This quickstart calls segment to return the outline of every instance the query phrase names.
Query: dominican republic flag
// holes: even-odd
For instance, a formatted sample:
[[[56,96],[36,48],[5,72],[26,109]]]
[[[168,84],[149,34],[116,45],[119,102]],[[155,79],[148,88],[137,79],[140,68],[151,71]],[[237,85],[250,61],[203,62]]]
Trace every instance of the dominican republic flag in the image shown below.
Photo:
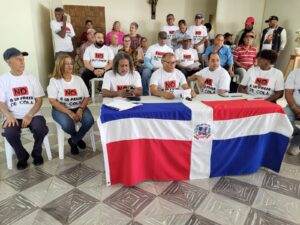
[[[178,103],[145,103],[141,106],[126,111],[117,111],[102,105],[101,116],[98,122],[100,130],[103,150],[107,185],[120,183],[130,186],[146,180],[184,180],[254,173],[262,166],[266,167],[278,172],[293,129],[282,108],[278,105],[262,100],[234,100],[230,101],[213,101],[201,102],[197,101]]]

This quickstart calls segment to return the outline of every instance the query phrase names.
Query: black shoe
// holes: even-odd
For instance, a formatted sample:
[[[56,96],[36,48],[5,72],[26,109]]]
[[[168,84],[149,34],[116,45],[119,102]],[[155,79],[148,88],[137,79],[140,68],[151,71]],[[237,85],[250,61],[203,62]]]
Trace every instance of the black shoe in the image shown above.
[[[23,169],[27,168],[28,164],[27,163],[28,157],[29,159],[29,155],[28,152],[25,158],[26,159],[20,160],[18,161],[17,165],[17,169],[20,170],[25,170]]]
[[[79,153],[79,151],[76,144],[73,143],[71,137],[70,139],[69,137],[68,142],[71,148],[71,154],[76,155],[80,154]]]
[[[44,161],[42,156],[40,155],[36,155],[32,153],[33,154],[31,154],[34,160],[33,159],[33,164],[36,166],[42,165]]]
[[[85,149],[86,147],[86,143],[82,140],[80,140],[77,144],[78,147],[82,149]]]

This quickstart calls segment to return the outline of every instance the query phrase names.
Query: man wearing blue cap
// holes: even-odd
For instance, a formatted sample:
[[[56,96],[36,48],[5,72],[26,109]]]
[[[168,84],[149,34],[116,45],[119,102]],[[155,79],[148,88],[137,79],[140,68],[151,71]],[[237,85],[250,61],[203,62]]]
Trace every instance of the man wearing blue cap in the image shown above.
[[[0,76],[0,111],[4,114],[5,120],[3,124],[3,134],[14,150],[18,159],[17,168],[18,170],[24,169],[28,166],[27,161],[29,157],[28,153],[21,143],[20,133],[22,128],[28,127],[33,134],[34,140],[33,150],[31,154],[33,158],[33,162],[35,165],[39,165],[43,164],[42,151],[42,145],[44,137],[48,134],[48,130],[45,119],[42,115],[40,109],[42,102],[42,98],[45,94],[40,84],[35,77],[28,74],[24,71],[25,65],[24,56],[28,56],[28,52],[22,52],[15,48],[9,48],[4,52],[3,57],[10,68],[10,72],[5,73]]]

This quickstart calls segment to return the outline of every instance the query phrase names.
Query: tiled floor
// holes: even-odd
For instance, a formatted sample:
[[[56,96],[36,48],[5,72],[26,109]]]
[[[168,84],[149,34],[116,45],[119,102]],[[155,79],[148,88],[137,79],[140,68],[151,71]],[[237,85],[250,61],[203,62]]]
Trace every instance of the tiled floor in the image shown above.
[[[17,171],[14,164],[14,170],[7,170],[4,151],[0,153],[0,224],[15,224],[30,225],[47,224],[51,225],[60,224],[109,224],[113,225],[122,224],[130,224],[134,225],[145,224],[168,224],[183,225],[214,224],[255,225],[300,224],[300,156],[286,156],[279,175],[263,168],[256,173],[247,176],[225,177],[199,180],[172,182],[145,182],[133,187],[128,187],[117,185],[106,188],[105,183],[103,160],[98,133],[96,133],[97,151],[93,153],[90,146],[85,150],[81,151],[79,156],[74,156],[69,153],[69,147],[65,141],[65,160],[58,160],[57,143],[54,125],[50,122],[50,133],[49,137],[54,158],[49,162],[46,157],[44,165],[36,167],[31,164],[29,168],[23,171]],[[23,137],[25,146],[29,151],[32,147],[31,135]],[[4,149],[1,139],[0,148]],[[97,105],[95,110],[98,111],[99,105]]]

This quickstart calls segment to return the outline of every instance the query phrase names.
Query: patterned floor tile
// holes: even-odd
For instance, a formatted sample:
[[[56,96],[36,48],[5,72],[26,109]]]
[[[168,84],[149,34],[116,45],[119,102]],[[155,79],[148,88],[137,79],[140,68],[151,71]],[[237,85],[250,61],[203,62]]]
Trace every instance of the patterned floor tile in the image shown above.
[[[10,224],[16,222],[20,219],[28,215],[36,210],[37,210],[37,206],[32,203],[32,202],[22,195],[21,194],[17,194],[4,200],[0,202],[0,218],[1,224]]]
[[[297,166],[292,164],[288,164],[283,162],[281,166],[281,167],[279,175],[293,179],[298,180],[300,181],[300,164]]]
[[[300,154],[296,155],[298,156],[294,156],[286,154],[285,153],[284,161],[285,163],[292,164],[298,166],[300,165]]]
[[[64,157],[64,159],[63,160],[59,159],[58,160],[59,163],[57,168],[55,172],[55,175],[58,175],[64,171],[65,171],[75,166],[80,164],[80,162],[74,159],[68,157]]]
[[[0,201],[1,201],[9,197],[18,193],[17,191],[10,186],[5,183],[2,181],[0,181]]]
[[[226,196],[227,197],[250,206],[253,202],[256,196],[258,191],[258,187],[249,184],[238,180],[226,177],[222,177],[212,190],[215,193]]]
[[[173,181],[153,181],[153,184],[155,187],[157,195],[158,195],[164,191],[172,182]]]
[[[210,191],[215,185],[219,180],[221,178],[217,177],[213,177],[215,178],[210,178],[198,179],[186,181],[185,182],[196,186],[199,187],[204,188],[202,189],[208,190]]]
[[[256,198],[252,206],[252,207],[273,215],[279,218],[300,224],[300,200],[268,190],[261,188],[263,189],[260,189]]]
[[[286,195],[296,198],[300,199],[300,181],[284,177],[278,175],[274,173],[267,173],[264,179],[262,186],[264,188],[270,190]]]
[[[139,222],[144,225],[150,225],[155,224],[159,225],[168,224],[172,224],[171,222],[177,220],[173,217],[178,217],[178,215],[185,215],[185,217],[179,219],[182,220],[180,221],[184,220],[183,224],[188,220],[192,213],[191,211],[180,206],[174,204],[159,197],[153,200],[139,215],[135,217],[135,221]]]
[[[249,175],[239,176],[233,176],[229,177],[231,178],[245,182],[256,186],[259,187],[261,186],[264,178],[266,174],[266,171],[260,169],[255,173]]]
[[[114,193],[103,201],[106,204],[131,218],[136,216],[156,197],[155,195],[136,187],[123,187]]]
[[[278,225],[296,225],[295,223],[285,220],[275,217],[268,213],[255,209],[251,209],[251,210],[246,221],[244,225],[259,225],[263,224]]]
[[[12,225],[33,225],[36,217],[38,213],[39,210],[38,209],[33,212],[23,217],[19,220],[13,223]]]
[[[185,182],[180,182],[174,181],[169,187],[162,192],[159,196],[169,201],[188,209],[192,210],[196,210],[205,198],[209,192],[208,191],[193,185],[189,184]]]
[[[41,209],[39,209],[35,218],[33,225],[62,225],[62,223],[61,223],[53,217]]]
[[[199,208],[197,209],[195,213],[204,217],[208,219],[224,225],[239,225],[244,224],[244,220],[245,221],[250,210],[250,207],[247,206],[236,201],[234,201],[228,198],[213,193],[209,193],[209,194],[201,204]]]
[[[94,207],[86,213],[70,224],[73,225],[84,225],[82,224],[91,225],[124,225],[129,223],[130,222],[130,218],[102,203],[99,203]]]
[[[219,224],[206,218],[199,215],[197,215],[193,214],[185,224],[186,225],[217,225]]]
[[[86,166],[82,164],[79,164],[75,166],[64,171],[58,175],[56,176],[68,183],[76,187],[85,182],[96,176],[99,172]]]
[[[156,187],[154,183],[155,182],[151,182],[150,181],[146,182],[142,182],[135,186],[137,187],[151,193],[155,195],[158,195]]]
[[[49,203],[42,208],[43,210],[52,216],[57,220],[63,224],[67,223],[71,223],[84,214],[96,205],[96,204],[100,202],[96,199],[88,195],[77,189],[74,189],[69,192]]]
[[[87,188],[94,187],[100,189],[102,185],[105,185],[105,181],[104,176],[106,175],[102,174],[104,173],[98,172],[98,175],[94,177],[89,180],[78,186],[76,187],[81,188]]]
[[[81,150],[81,148],[78,155],[74,155],[70,153],[71,152],[66,153],[66,157],[67,156],[74,159],[79,161],[82,162],[92,158],[95,156],[100,154],[100,152],[99,151],[93,152],[93,150],[89,147],[85,148],[87,149]]]
[[[144,225],[140,223],[135,221],[131,221],[125,225]]]
[[[6,161],[5,163],[1,163],[0,166],[0,180],[3,180],[7,178],[17,174],[21,172],[18,169],[17,171],[16,164],[13,163],[13,169],[9,170],[8,171]]]
[[[9,185],[15,189],[15,190],[20,191],[24,190],[37,184],[51,177],[51,175],[45,172],[37,167],[32,167],[34,168],[29,168],[17,174],[5,179],[5,183]]]
[[[124,185],[118,184],[116,185],[109,186],[103,185],[100,187],[101,197],[101,201],[103,201],[114,193],[121,189],[123,186]]]
[[[99,171],[104,172],[105,168],[104,170],[104,164],[103,153],[100,153],[95,156],[83,162],[83,164],[95,170]]]

